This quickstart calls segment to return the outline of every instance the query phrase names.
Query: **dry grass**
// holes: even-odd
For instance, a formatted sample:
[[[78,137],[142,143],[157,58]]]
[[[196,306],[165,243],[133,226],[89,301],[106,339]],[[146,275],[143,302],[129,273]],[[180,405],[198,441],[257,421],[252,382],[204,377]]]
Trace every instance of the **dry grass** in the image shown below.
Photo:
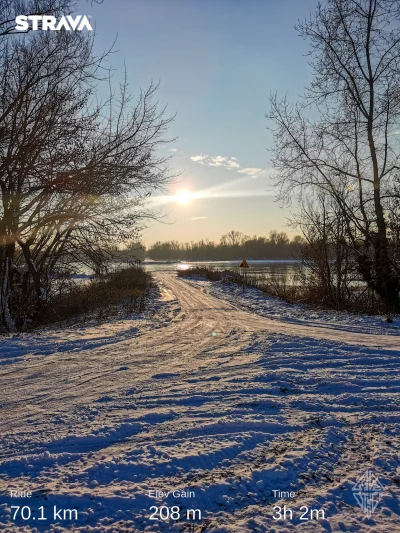
[[[341,310],[359,314],[378,315],[383,315],[387,314],[383,305],[375,294],[370,290],[361,285],[351,287],[348,292],[347,298],[341,300],[340,304],[333,305],[331,300],[327,297],[328,291],[319,280],[312,276],[305,274],[300,274],[295,280],[290,280],[285,276],[268,276],[255,278],[250,276],[244,278],[240,273],[233,271],[219,271],[203,267],[197,267],[177,272],[179,277],[201,277],[211,281],[217,281],[235,283],[240,286],[244,285],[258,289],[269,296],[282,299],[287,302],[306,304],[316,309],[330,309]]]
[[[122,313],[126,315],[145,310],[152,285],[151,275],[142,268],[132,267],[92,279],[88,283],[73,285],[67,292],[54,294],[50,299],[44,319],[45,324],[59,323],[61,325],[87,321],[94,318],[99,322]]]

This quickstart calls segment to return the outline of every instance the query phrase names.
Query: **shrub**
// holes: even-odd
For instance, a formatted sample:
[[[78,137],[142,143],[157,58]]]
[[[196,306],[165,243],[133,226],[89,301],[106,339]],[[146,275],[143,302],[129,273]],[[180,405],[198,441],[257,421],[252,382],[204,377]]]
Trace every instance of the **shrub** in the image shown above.
[[[95,318],[99,322],[121,313],[130,314],[134,312],[143,312],[146,308],[152,285],[152,275],[139,267],[131,267],[89,279],[88,283],[75,284],[65,292],[58,292],[50,296],[47,312],[42,323],[46,324],[83,321],[84,322],[89,318]]]
[[[217,281],[234,283],[238,285],[256,288],[269,296],[281,299],[290,303],[296,303],[307,304],[315,308],[333,309],[372,315],[385,314],[385,307],[376,296],[373,291],[360,284],[355,284],[348,288],[348,295],[346,299],[342,299],[338,302],[328,298],[326,288],[314,271],[309,270],[298,275],[292,281],[285,276],[269,276],[255,277],[249,276],[243,277],[240,273],[233,271],[219,271],[210,269],[206,267],[197,267],[177,272],[179,277],[203,277],[210,281]]]

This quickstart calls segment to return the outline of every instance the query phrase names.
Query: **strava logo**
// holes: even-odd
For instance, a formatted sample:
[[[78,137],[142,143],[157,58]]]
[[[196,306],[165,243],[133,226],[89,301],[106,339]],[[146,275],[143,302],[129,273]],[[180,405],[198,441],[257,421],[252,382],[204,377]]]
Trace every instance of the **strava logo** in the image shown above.
[[[85,28],[91,32],[93,29],[89,21],[87,16],[79,15],[75,17],[71,16],[72,15],[63,16],[58,20],[53,16],[47,15],[42,16],[38,15],[20,15],[15,18],[17,32],[18,31],[27,31],[30,29],[34,31],[39,30],[45,30],[58,31],[63,29],[69,31],[76,30],[81,31]]]

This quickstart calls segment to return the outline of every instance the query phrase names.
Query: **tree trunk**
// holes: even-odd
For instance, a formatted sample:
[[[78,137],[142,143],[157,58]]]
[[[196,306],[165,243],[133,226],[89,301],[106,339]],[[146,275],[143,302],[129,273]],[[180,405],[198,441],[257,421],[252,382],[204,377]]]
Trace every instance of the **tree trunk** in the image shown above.
[[[4,260],[2,272],[0,299],[1,321],[3,326],[8,332],[13,333],[15,330],[15,325],[10,313],[9,304],[9,297],[12,285],[12,271],[13,259],[15,247],[15,243],[11,243],[6,245],[4,253]]]
[[[39,322],[46,310],[47,304],[47,291],[42,285],[40,277],[40,274],[37,269],[31,254],[29,246],[21,241],[17,241],[23,251],[24,257],[34,284],[36,296],[36,303],[33,312],[26,318],[22,329],[26,330],[30,322]]]

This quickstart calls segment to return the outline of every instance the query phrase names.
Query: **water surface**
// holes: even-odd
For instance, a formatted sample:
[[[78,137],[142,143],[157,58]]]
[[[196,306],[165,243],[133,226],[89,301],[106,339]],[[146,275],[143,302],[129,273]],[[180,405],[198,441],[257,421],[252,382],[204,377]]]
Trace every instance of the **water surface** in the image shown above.
[[[202,267],[211,268],[217,270],[230,270],[244,272],[249,276],[260,277],[284,277],[289,281],[300,273],[303,267],[300,261],[296,260],[247,260],[249,267],[248,269],[238,268],[242,260],[230,261],[197,261],[190,262],[186,261],[168,262],[155,261],[145,260],[142,264],[145,269],[152,272],[163,271],[168,271],[185,270],[189,268]]]

